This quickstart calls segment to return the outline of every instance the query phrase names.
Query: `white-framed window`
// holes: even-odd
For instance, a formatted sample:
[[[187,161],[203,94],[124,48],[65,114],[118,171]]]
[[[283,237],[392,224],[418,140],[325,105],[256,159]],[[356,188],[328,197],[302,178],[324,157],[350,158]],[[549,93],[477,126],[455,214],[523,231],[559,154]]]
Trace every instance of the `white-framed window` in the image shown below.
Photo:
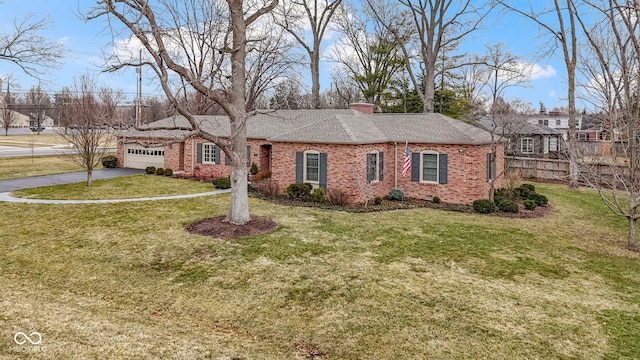
[[[367,158],[366,169],[367,173],[366,175],[367,179],[367,183],[377,182],[380,181],[380,165],[379,167],[380,162],[379,155],[380,153],[376,150],[375,150],[367,154]]]
[[[303,176],[304,182],[315,184],[319,184],[320,168],[320,152],[312,150],[308,150],[304,152],[304,171]]]
[[[586,141],[588,139],[587,134],[588,133],[579,133],[578,136],[578,140],[581,140]]]
[[[539,119],[538,122],[539,125],[543,125],[548,126],[549,124],[549,120],[547,119]]]
[[[555,121],[556,126],[561,126],[561,119],[556,119],[556,123]]]
[[[430,151],[420,152],[420,161],[421,167],[420,178],[420,182],[433,183],[438,183],[439,176],[438,172],[439,168],[439,157],[437,152]]]
[[[216,157],[215,144],[209,143],[204,143],[202,146],[202,162],[205,163],[211,163],[215,164],[216,162]]]
[[[534,152],[534,139],[532,138],[522,138],[521,141],[521,153],[526,154],[533,154]]]
[[[550,138],[549,139],[549,151],[551,152],[555,152],[559,151],[558,148],[558,140],[556,137],[552,137]]]

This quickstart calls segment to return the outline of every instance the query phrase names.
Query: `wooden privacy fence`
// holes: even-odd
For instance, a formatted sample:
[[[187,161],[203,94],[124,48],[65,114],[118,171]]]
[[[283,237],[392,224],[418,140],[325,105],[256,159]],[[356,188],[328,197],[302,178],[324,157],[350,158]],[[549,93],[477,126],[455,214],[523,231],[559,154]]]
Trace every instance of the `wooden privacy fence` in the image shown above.
[[[567,180],[569,176],[569,162],[565,160],[544,159],[538,158],[512,157],[505,156],[505,172],[507,176],[517,176],[527,179],[531,179],[563,181]]]
[[[505,156],[505,172],[506,176],[517,176],[526,179],[531,179],[561,181],[569,181],[569,162],[566,160],[562,160],[535,158],[515,157]],[[581,181],[584,180],[584,176],[591,178],[595,176],[599,178],[598,182],[607,182],[616,174],[627,172],[627,167],[623,164],[617,166],[615,165],[600,163],[592,163],[587,166],[583,165],[578,167],[581,172],[580,177]]]

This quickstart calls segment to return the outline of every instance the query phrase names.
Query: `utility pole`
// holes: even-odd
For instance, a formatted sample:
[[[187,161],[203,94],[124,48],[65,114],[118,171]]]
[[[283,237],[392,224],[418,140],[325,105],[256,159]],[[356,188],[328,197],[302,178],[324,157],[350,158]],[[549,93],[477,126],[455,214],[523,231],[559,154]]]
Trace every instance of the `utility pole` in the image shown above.
[[[141,99],[142,93],[142,76],[141,65],[135,68],[138,75],[136,83],[137,83],[136,106],[136,127],[141,126],[142,110],[142,103]],[[140,49],[139,58],[141,64],[142,53],[142,49]]]

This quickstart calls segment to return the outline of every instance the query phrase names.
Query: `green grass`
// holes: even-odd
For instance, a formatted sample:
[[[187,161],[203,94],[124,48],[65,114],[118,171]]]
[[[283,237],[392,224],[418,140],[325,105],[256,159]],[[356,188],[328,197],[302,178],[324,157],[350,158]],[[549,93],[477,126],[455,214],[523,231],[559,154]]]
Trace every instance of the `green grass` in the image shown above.
[[[93,199],[107,199],[130,198],[151,197],[182,194],[188,194],[213,191],[214,187],[208,182],[190,181],[161,176],[149,175],[138,175],[101,180],[92,181],[92,187],[87,187],[86,182],[21,190],[12,192],[12,196],[37,199],[59,199],[64,200]]]
[[[0,180],[17,179],[26,177],[46,175],[81,171],[85,171],[81,167],[73,163],[67,156],[59,155],[51,156],[36,156],[0,158]],[[97,169],[102,168],[102,164],[99,164]]]
[[[226,213],[229,195],[180,200],[98,205],[36,205],[0,203],[0,277],[2,281],[0,359],[57,358],[156,359],[282,359],[311,358],[310,353],[322,353],[328,359],[639,359],[640,347],[635,339],[640,329],[640,255],[626,250],[626,223],[605,210],[593,191],[569,191],[558,185],[535,184],[538,192],[547,195],[554,209],[544,219],[511,219],[425,209],[356,214],[311,208],[293,208],[251,199],[252,214],[274,218],[282,227],[265,235],[225,241],[188,234],[182,229],[191,222]],[[13,333],[40,331],[45,352],[37,355],[14,351]]]

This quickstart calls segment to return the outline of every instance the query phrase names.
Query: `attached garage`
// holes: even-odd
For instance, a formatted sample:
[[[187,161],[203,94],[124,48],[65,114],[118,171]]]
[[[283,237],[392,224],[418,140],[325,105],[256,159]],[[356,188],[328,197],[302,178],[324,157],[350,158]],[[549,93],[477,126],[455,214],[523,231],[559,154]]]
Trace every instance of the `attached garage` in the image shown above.
[[[138,144],[125,144],[124,149],[124,167],[136,169],[144,169],[149,166],[164,168],[164,148],[159,147],[155,148],[146,148]]]

